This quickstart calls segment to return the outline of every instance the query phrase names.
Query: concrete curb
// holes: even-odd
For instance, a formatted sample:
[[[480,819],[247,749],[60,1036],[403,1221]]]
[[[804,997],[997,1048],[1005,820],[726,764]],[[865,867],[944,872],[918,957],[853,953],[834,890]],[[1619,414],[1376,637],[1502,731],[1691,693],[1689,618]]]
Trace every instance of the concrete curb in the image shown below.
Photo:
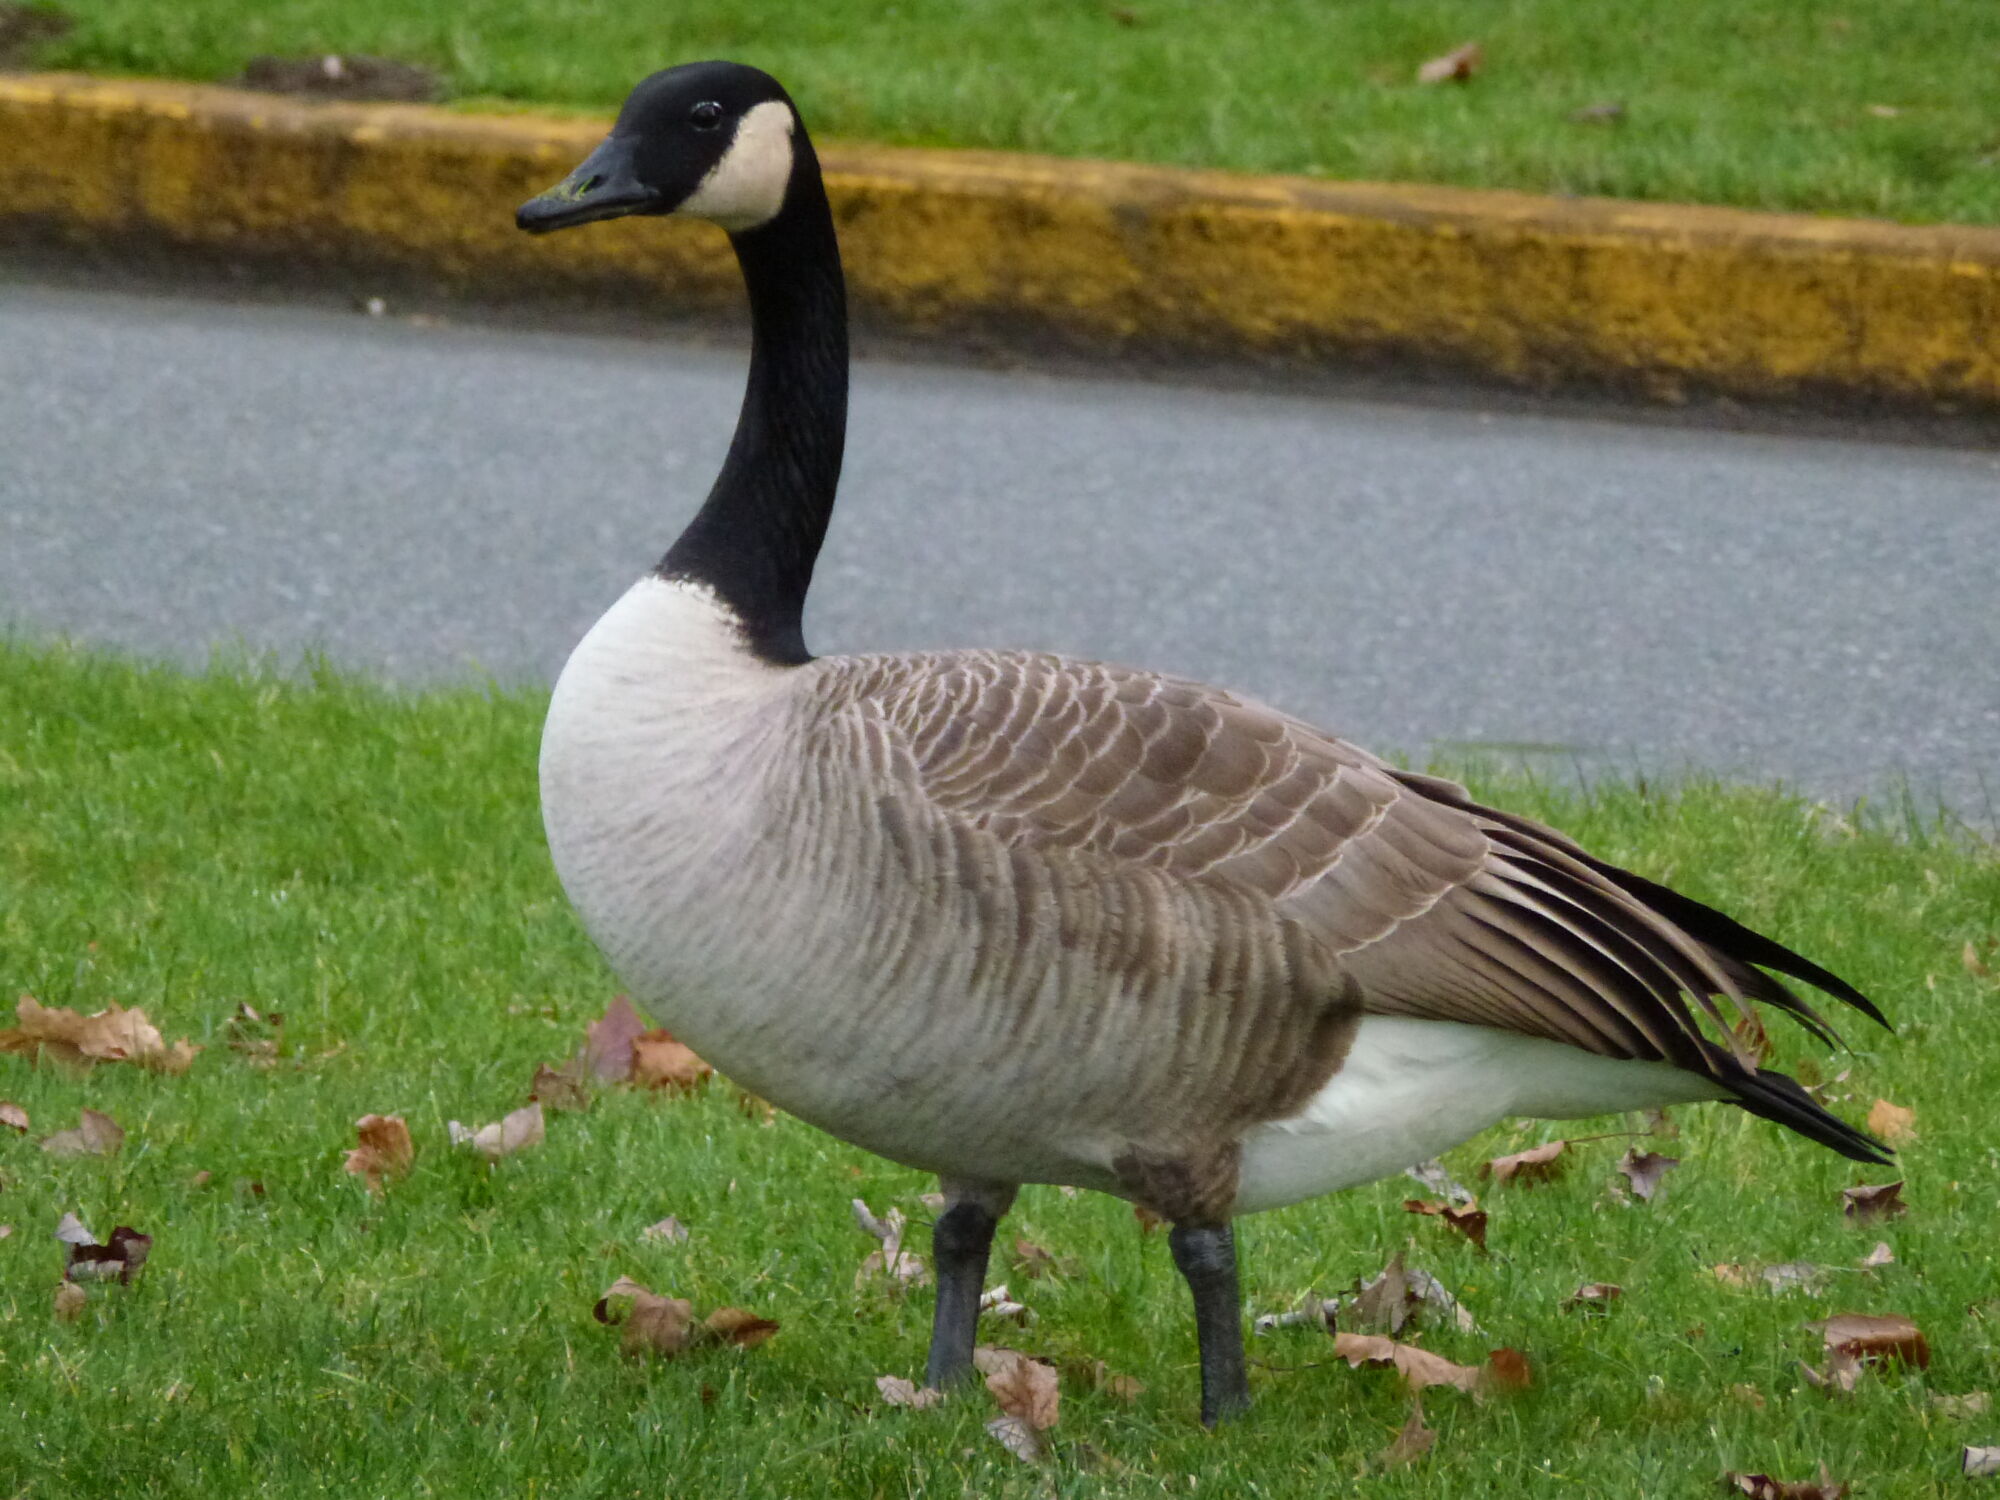
[[[830,145],[822,149],[860,320],[902,334],[1053,340],[1065,346],[1349,363],[1360,360],[1464,371],[1523,385],[1606,385],[1670,398],[1688,391],[2000,412],[2000,229],[1936,228],[1432,187],[1344,184],[1000,155]],[[623,298],[658,312],[734,306],[740,294],[724,242],[704,225],[628,221],[538,240],[512,229],[514,205],[562,175],[604,132],[601,121],[469,116],[418,106],[308,104],[214,87],[30,74],[0,78],[0,242],[41,239],[121,254],[166,251],[242,262],[408,276],[488,299],[563,292]]]

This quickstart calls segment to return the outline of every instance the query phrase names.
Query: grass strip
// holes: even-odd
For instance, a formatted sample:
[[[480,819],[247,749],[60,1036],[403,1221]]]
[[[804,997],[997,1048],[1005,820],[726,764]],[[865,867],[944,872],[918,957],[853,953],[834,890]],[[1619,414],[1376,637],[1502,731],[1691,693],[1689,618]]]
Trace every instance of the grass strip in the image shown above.
[[[1498,1344],[1526,1351],[1536,1385],[1512,1400],[1427,1396],[1436,1449],[1407,1469],[1375,1466],[1409,1409],[1386,1373],[1348,1370],[1310,1328],[1256,1340],[1258,1410],[1219,1438],[1198,1429],[1192,1327],[1165,1245],[1117,1202],[1030,1188],[1002,1233],[1046,1246],[1063,1271],[1026,1281],[1003,1250],[995,1270],[1040,1317],[989,1336],[1077,1368],[1098,1360],[1148,1386],[1131,1405],[1068,1377],[1053,1469],[1028,1470],[988,1437],[983,1392],[922,1413],[885,1408],[873,1378],[920,1373],[930,1298],[854,1284],[865,1252],[848,1199],[923,1217],[927,1181],[789,1121],[745,1116],[722,1086],[686,1099],[607,1090],[586,1114],[551,1117],[547,1143],[490,1166],[447,1142],[448,1119],[484,1124],[522,1103],[534,1064],[567,1056],[615,988],[563,903],[542,849],[533,783],[540,694],[393,691],[325,670],[285,676],[234,665],[193,676],[66,648],[0,646],[0,981],[54,1006],[135,1005],[208,1048],[179,1078],[112,1064],[82,1076],[0,1055],[0,1095],[29,1111],[29,1133],[0,1132],[0,1468],[12,1497],[366,1494],[497,1496],[1230,1493],[1317,1498],[1370,1471],[1369,1494],[1711,1495],[1724,1468],[1810,1478],[1818,1461],[1880,1496],[1929,1494],[1987,1428],[1940,1412],[1927,1397],[2000,1385],[1992,1247],[2000,1237],[2000,1169],[1989,1131],[2000,1066],[1990,1023],[2000,984],[1961,963],[1962,945],[1995,937],[2000,860],[1949,836],[1856,829],[1772,791],[1705,785],[1573,795],[1516,782],[1480,790],[1564,826],[1606,854],[1727,907],[1855,980],[1900,1022],[1895,1038],[1856,1022],[1853,1057],[1815,1059],[1850,1118],[1881,1096],[1916,1110],[1904,1219],[1856,1227],[1839,1210],[1851,1165],[1733,1110],[1677,1110],[1678,1140],[1644,1142],[1685,1160],[1652,1204],[1618,1203],[1608,1187],[1624,1139],[1579,1144],[1570,1174],[1542,1188],[1488,1189],[1491,1255],[1400,1206],[1417,1185],[1394,1180],[1244,1222],[1246,1301],[1261,1311],[1344,1289],[1400,1248],[1458,1295],[1485,1332],[1427,1332],[1425,1346],[1470,1363]],[[771,1343],[660,1362],[625,1358],[589,1309],[620,1273],[705,1308],[734,1303],[783,1323]],[[1843,1311],[1909,1315],[1936,1351],[1929,1373],[1872,1372],[1839,1401],[1804,1384],[1797,1363],[1820,1355],[1806,1321]],[[78,1322],[52,1318],[66,1210],[103,1235],[122,1222],[156,1237],[138,1283],[94,1290]],[[378,1199],[340,1168],[357,1116],[400,1112],[417,1139],[416,1169]],[[118,1156],[57,1159],[36,1145],[89,1106],[129,1132]],[[1551,1137],[1632,1128],[1618,1121],[1499,1129],[1449,1158],[1466,1182],[1482,1159]],[[227,1020],[240,1000],[287,1017],[275,1064],[229,1048]],[[1711,1265],[1822,1265],[1824,1277],[1779,1293],[1718,1281]],[[1602,1316],[1560,1309],[1586,1281],[1625,1288]],[[690,1230],[685,1243],[646,1241],[639,1230],[670,1213]],[[1897,1258],[1875,1271],[1857,1264],[1879,1238]],[[1812,1055],[1786,1032],[1780,1062]]]
[[[1226,7],[1189,0],[903,0],[893,7],[855,0],[664,7],[625,0],[458,0],[422,8],[369,0],[91,0],[68,35],[38,48],[40,65],[214,80],[235,79],[254,55],[378,54],[429,66],[467,103],[610,109],[641,74],[672,62],[723,55],[765,66],[789,83],[814,128],[827,136],[1383,180],[1403,180],[1876,216],[1915,222],[2000,223],[2000,132],[1993,109],[2000,40],[1990,0],[1847,0],[1828,6],[1777,0],[1679,0],[1612,11],[1567,0],[1351,0],[1250,0]],[[1481,44],[1486,63],[1467,84],[1418,85],[1419,64],[1471,40]]]

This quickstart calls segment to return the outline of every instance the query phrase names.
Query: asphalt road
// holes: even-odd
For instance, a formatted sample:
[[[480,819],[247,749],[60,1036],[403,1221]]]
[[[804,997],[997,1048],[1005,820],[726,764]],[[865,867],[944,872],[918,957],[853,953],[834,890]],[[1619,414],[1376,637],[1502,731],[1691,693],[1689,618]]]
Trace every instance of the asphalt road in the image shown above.
[[[869,361],[858,367],[844,495],[807,622],[816,650],[1008,643],[1142,663],[1225,682],[1385,751],[1490,746],[1567,765],[1710,769],[1845,799],[1899,779],[1985,824],[2000,798],[2000,456],[1858,440],[1747,435],[1579,418]],[[432,324],[307,308],[0,282],[0,619],[12,627],[200,661],[220,642],[292,654],[320,646],[340,661],[409,681],[472,673],[547,679],[597,612],[658,555],[703,494],[726,446],[742,381],[742,353],[725,345]]]

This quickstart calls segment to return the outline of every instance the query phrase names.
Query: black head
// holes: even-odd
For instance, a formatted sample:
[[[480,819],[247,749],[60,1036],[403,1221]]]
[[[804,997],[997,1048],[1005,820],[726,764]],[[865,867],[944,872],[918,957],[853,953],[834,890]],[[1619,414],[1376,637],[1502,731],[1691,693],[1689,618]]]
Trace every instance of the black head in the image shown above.
[[[768,222],[782,210],[803,136],[793,104],[777,81],[757,68],[717,61],[688,64],[653,74],[636,87],[623,105],[611,135],[561,183],[525,204],[516,213],[519,228],[539,233],[629,214],[682,214],[709,219],[734,233]]]

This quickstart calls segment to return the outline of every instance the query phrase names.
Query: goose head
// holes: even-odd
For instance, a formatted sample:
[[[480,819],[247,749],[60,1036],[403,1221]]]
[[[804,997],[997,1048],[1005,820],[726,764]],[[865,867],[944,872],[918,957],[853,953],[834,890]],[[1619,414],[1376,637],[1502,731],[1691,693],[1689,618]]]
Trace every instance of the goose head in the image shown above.
[[[526,203],[516,213],[519,228],[539,234],[625,215],[680,215],[707,219],[735,235],[765,225],[782,212],[798,160],[798,117],[789,97],[774,78],[750,66],[727,62],[700,62],[675,67],[651,75],[636,87],[622,107],[610,136],[559,184]]]

